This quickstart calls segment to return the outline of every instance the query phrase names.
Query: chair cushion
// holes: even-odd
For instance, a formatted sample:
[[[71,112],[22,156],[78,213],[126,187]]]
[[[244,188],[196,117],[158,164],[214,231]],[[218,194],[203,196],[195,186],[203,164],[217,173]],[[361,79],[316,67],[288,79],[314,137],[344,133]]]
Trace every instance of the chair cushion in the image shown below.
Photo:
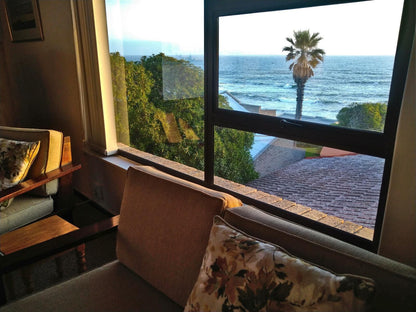
[[[3,211],[0,211],[0,234],[10,231],[30,223],[50,214],[53,210],[53,200],[49,197],[41,197],[25,195],[26,196],[19,196],[13,200],[13,205]]]
[[[198,275],[214,215],[222,213],[224,209],[241,205],[241,201],[227,194],[212,190],[190,182],[174,177],[150,167],[129,167],[120,213],[117,243],[117,256],[120,261],[180,305],[184,306],[191,290]]]
[[[200,311],[285,311],[295,311],[300,312],[315,311],[326,312],[367,311],[369,303],[374,296],[375,285],[372,280],[358,276],[336,274],[289,254],[279,246],[254,238],[232,227],[217,216],[214,221],[206,251],[198,279],[185,307],[185,312]]]
[[[33,142],[19,141],[0,138],[0,191],[14,186],[23,181],[37,155],[39,150],[40,142],[38,141]],[[0,203],[0,210],[4,210],[5,208],[9,207],[13,199],[14,198],[1,202]]]
[[[84,312],[100,312],[104,311],[119,312],[128,312],[132,311],[151,312],[159,311],[170,312],[183,311],[183,307],[179,306],[119,262],[115,261],[77,277],[5,306],[1,308],[2,312],[20,311],[43,312],[54,312],[58,311],[63,312],[71,311]]]
[[[40,148],[38,154],[27,175],[28,178],[33,178],[45,173],[56,169],[60,167],[61,157],[62,157],[63,139],[63,133],[58,131],[43,129],[21,128],[0,126],[0,137],[16,140],[29,141],[40,141]],[[41,187],[34,190],[30,192],[42,196],[54,195],[57,191],[58,187],[58,181],[54,180]]]

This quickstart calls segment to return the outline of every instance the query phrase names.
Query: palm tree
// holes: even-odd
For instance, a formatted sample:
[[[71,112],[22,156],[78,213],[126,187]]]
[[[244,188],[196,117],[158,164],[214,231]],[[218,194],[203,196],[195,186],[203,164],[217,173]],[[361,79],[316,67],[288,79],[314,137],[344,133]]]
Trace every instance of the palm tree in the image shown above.
[[[323,55],[325,54],[324,50],[317,48],[318,43],[322,40],[318,33],[314,33],[311,37],[309,30],[302,31],[294,31],[293,38],[285,38],[292,45],[284,47],[282,51],[287,52],[286,61],[295,60],[290,64],[289,68],[293,73],[293,78],[297,85],[297,102],[295,119],[300,120],[302,115],[302,109],[305,85],[307,80],[314,75],[313,69],[321,62],[323,62]]]

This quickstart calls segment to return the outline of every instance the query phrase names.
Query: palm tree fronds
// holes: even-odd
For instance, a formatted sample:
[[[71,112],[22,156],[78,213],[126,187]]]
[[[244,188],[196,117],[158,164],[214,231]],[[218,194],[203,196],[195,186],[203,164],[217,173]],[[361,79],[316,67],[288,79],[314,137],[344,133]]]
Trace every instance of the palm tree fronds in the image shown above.
[[[323,60],[323,56],[325,55],[325,51],[321,49],[317,48],[318,49],[313,49],[310,53],[311,57],[315,57],[321,60]]]
[[[294,43],[292,38],[287,37],[286,39],[291,45],[295,45],[295,43]]]
[[[309,30],[293,31],[293,38],[286,38],[286,41],[292,44],[283,48],[282,52],[289,52],[286,56],[286,61],[295,60],[289,65],[289,69],[293,74],[293,78],[297,85],[298,90],[297,103],[295,118],[297,119],[301,119],[303,96],[303,90],[308,79],[314,75],[313,69],[320,63],[323,62],[323,57],[325,53],[324,49],[317,48],[318,43],[322,40],[318,33],[314,33],[311,35]]]
[[[305,75],[305,79],[313,76],[312,68],[315,68],[319,63],[323,62],[323,57],[325,54],[325,50],[316,47],[322,39],[317,31],[311,35],[309,30],[301,30],[293,32],[293,38],[285,38],[292,46],[285,46],[282,51],[285,52],[289,52],[286,56],[286,61],[290,61],[296,59],[295,64],[302,64],[299,68],[296,76],[300,75],[301,73]],[[290,65],[289,69],[294,71],[294,66]]]

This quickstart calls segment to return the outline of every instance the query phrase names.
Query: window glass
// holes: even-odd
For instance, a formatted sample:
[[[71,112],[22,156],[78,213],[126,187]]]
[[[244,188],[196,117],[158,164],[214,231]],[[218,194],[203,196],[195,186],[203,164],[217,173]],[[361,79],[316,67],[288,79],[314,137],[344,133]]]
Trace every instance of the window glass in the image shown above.
[[[118,141],[145,152],[179,162],[203,170],[204,93],[203,52],[203,1],[183,0],[173,2],[168,0],[146,0],[142,1],[126,0],[106,0],[107,21],[112,72],[115,113]]]
[[[380,0],[355,3],[259,13],[219,17],[219,92],[230,99],[230,109],[241,111],[302,120],[331,125],[382,132],[384,127],[395,53],[400,23],[403,1],[389,1]]]
[[[217,176],[242,184],[250,188],[245,190],[247,196],[270,203],[277,208],[283,209],[312,218],[316,221],[334,226],[361,236],[364,230],[372,235],[366,238],[372,239],[378,209],[384,166],[384,159],[337,149],[280,138],[231,129],[216,127],[216,134],[223,131],[232,133],[233,139],[225,142],[216,136],[215,149],[215,167]],[[236,146],[240,146],[245,142],[246,154],[236,151]],[[225,153],[220,153],[224,149],[236,156],[228,160]],[[240,172],[234,169],[241,167],[246,175],[242,176]]]

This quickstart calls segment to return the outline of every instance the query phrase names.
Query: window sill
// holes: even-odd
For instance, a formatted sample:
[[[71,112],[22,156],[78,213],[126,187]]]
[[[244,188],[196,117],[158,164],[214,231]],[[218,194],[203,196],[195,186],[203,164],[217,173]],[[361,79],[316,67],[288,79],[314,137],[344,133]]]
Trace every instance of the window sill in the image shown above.
[[[374,230],[340,218],[336,217],[297,203],[283,199],[277,196],[266,193],[253,188],[215,176],[214,181],[215,187],[223,191],[231,193],[236,196],[244,197],[243,201],[247,198],[250,202],[259,202],[263,204],[278,208],[289,213],[295,214],[306,218],[354,235],[372,241],[374,234]],[[106,157],[103,159],[113,165],[126,169],[130,166],[135,165],[148,165],[153,166],[161,170],[199,184],[204,184],[204,172],[188,166],[147,153],[119,143],[119,155]]]

